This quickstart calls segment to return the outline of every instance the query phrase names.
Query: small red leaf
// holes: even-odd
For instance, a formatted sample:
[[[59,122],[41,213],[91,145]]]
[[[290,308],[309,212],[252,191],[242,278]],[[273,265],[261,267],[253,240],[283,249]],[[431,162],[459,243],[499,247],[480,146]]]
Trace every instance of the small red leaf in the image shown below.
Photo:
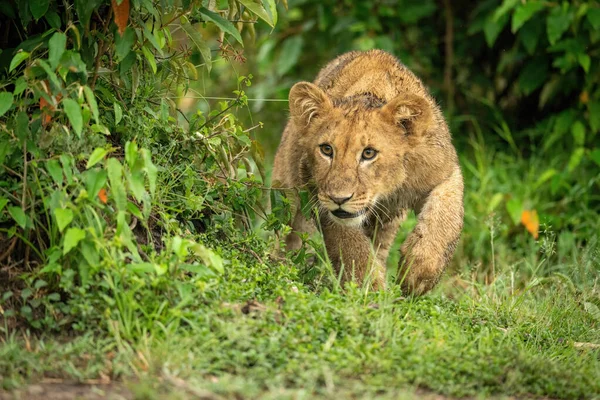
[[[539,234],[539,218],[536,210],[523,210],[521,217],[521,222],[536,240]]]
[[[101,188],[99,192],[98,193],[98,197],[103,204],[106,204],[108,200],[108,198],[106,190],[107,189]]]

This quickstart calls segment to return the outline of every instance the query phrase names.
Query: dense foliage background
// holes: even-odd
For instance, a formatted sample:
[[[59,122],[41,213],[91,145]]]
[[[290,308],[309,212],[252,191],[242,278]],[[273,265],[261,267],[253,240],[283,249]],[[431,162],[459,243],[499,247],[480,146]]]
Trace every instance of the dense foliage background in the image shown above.
[[[600,1],[487,0],[478,2],[439,0],[110,0],[0,0],[0,389],[16,387],[26,379],[47,374],[60,354],[66,375],[77,380],[159,373],[161,377],[190,376],[200,370],[203,385],[228,374],[247,381],[225,380],[224,387],[241,392],[293,386],[324,394],[348,377],[361,380],[357,387],[343,387],[350,396],[403,383],[461,396],[484,392],[581,398],[600,391],[597,353],[580,354],[578,348],[597,349],[599,334],[600,130]],[[322,66],[341,52],[373,48],[391,51],[422,78],[442,106],[452,130],[466,181],[465,229],[451,269],[440,288],[426,300],[403,299],[397,286],[376,295],[352,286],[344,292],[333,275],[318,237],[307,238],[303,250],[286,254],[279,251],[294,206],[281,192],[269,190],[270,164],[288,114],[287,93],[297,80],[312,80]],[[74,347],[44,344],[44,335],[32,351],[28,337],[42,333],[77,336]],[[415,222],[413,215],[397,238],[397,247]],[[397,254],[389,259],[389,275],[396,274]],[[26,346],[16,337],[26,331]],[[188,392],[180,381],[166,380]]]

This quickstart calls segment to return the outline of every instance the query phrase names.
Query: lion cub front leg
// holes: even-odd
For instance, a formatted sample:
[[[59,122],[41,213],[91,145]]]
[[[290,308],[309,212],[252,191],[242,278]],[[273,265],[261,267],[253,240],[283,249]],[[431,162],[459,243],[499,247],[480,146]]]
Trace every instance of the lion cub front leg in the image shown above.
[[[342,283],[348,281],[354,281],[361,285],[366,281],[371,282],[371,286],[376,290],[385,289],[385,269],[376,258],[374,254],[370,239],[365,235],[361,228],[344,226],[335,223],[327,222],[322,225],[323,233],[326,249],[334,268],[338,274],[343,267],[342,275]]]
[[[398,272],[398,280],[405,292],[420,295],[432,289],[437,283],[446,266],[450,262],[462,230],[464,210],[463,205],[463,182],[460,170],[457,165],[450,177],[432,190],[421,206],[416,227],[403,244],[401,248],[402,255]]]

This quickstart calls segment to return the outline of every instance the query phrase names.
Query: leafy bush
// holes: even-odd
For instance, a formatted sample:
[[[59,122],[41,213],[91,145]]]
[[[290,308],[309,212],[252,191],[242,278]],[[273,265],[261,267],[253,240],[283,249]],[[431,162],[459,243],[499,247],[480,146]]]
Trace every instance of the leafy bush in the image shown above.
[[[174,100],[187,92],[199,69],[211,70],[215,45],[223,55],[234,47],[224,42],[230,37],[243,46],[242,34],[259,18],[273,24],[277,16],[273,1],[264,6],[243,0],[208,6],[200,1],[165,1],[158,5],[146,1],[128,0],[63,2],[39,0],[2,3],[2,25],[7,27],[8,43],[20,43],[12,49],[4,42],[0,59],[1,85],[5,91],[0,94],[0,212],[2,293],[0,311],[4,318],[24,317],[33,328],[57,328],[64,325],[77,329],[89,329],[91,323],[110,328],[116,320],[129,337],[157,319],[181,318],[181,310],[171,309],[168,304],[215,290],[215,278],[225,273],[222,251],[231,257],[244,232],[250,229],[262,205],[261,149],[232,112],[246,105],[245,90],[251,79],[240,76],[234,100],[220,103],[213,111],[183,111]],[[230,250],[216,249],[226,236],[235,244]],[[243,241],[253,240],[254,234],[247,234]]]

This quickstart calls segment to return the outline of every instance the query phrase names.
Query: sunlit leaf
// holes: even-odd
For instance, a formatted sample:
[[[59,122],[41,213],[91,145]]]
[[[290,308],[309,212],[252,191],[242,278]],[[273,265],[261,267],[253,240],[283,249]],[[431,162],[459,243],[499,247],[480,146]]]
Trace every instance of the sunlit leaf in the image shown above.
[[[122,110],[121,106],[118,103],[114,102],[113,105],[115,116],[115,125],[118,125],[119,123],[122,119]]]
[[[514,33],[518,31],[523,25],[526,22],[533,17],[536,13],[544,8],[542,1],[529,0],[527,2],[519,4],[516,9],[512,17],[512,21],[511,30]]]
[[[569,28],[572,17],[572,14],[566,13],[562,7],[554,7],[550,14],[548,16],[546,20],[547,26],[547,32],[548,40],[551,45],[555,44],[562,36],[566,31]]]
[[[68,98],[63,100],[62,104],[65,112],[68,118],[71,125],[75,131],[78,136],[81,137],[83,126],[83,119],[80,105],[73,99]]]
[[[200,14],[204,17],[204,19],[212,22],[223,31],[232,35],[243,47],[243,42],[241,36],[239,32],[232,23],[213,11],[211,11],[204,7],[201,7],[199,10]]]
[[[18,51],[12,59],[9,68],[9,72],[11,72],[16,68],[25,60],[30,57],[30,53],[25,51]]]
[[[68,209],[65,209],[59,208],[54,210],[54,214],[56,219],[59,230],[61,233],[72,221],[74,216],[72,210]]]
[[[86,165],[86,169],[90,168],[96,164],[101,160],[108,154],[109,150],[105,148],[96,148],[92,153],[90,156]]]
[[[110,184],[111,190],[112,195],[114,199],[118,210],[122,211],[126,210],[127,198],[125,189],[122,178],[122,172],[123,174],[122,166],[120,162],[114,158],[109,158],[106,165],[107,165],[108,176]]]
[[[90,87],[86,86],[84,86],[84,92],[86,99],[91,111],[95,121],[98,125],[99,121],[99,112],[97,103],[93,92]]]
[[[19,207],[11,206],[13,207],[8,207],[8,211],[11,216],[17,223],[21,228],[25,229],[27,224],[27,217],[24,211]]]
[[[145,46],[142,46],[142,51],[150,66],[154,74],[158,73],[157,72],[157,67],[156,60],[154,56],[150,50]]]
[[[61,58],[65,51],[66,47],[66,41],[67,39],[65,34],[61,32],[57,32],[49,39],[49,51],[48,60],[52,68],[56,69],[59,63]]]
[[[79,228],[69,228],[66,233],[64,238],[63,247],[63,255],[65,255],[78,245],[80,241],[84,239],[86,235],[85,231]]]
[[[263,20],[272,27],[274,27],[274,23],[270,16],[262,5],[262,4],[256,2],[252,0],[237,0],[242,4],[249,10]]]
[[[519,200],[513,197],[514,198],[509,199],[506,204],[506,208],[512,220],[515,225],[518,224],[521,218],[522,208],[523,210],[522,202]]]
[[[0,116],[4,115],[12,106],[14,98],[12,93],[7,91],[8,92],[4,92],[0,93]]]

